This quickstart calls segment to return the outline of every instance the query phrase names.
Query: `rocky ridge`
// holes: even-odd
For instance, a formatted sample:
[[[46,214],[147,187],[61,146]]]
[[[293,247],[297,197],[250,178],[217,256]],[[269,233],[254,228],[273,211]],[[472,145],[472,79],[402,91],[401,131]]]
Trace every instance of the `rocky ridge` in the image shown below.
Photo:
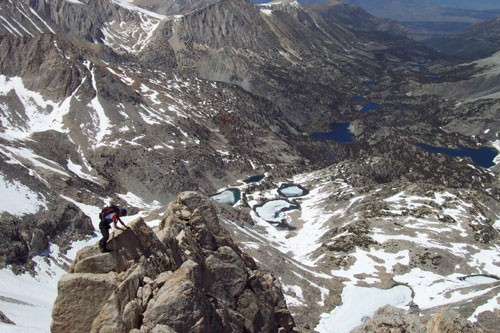
[[[170,204],[157,231],[152,231],[141,218],[131,222],[128,230],[116,234],[107,244],[114,252],[101,254],[95,246],[81,249],[71,267],[71,272],[59,281],[59,292],[53,311],[52,332],[215,332],[294,332],[295,324],[287,308],[277,278],[259,269],[253,260],[242,252],[229,235],[219,224],[215,209],[209,199],[193,192],[184,192]]]

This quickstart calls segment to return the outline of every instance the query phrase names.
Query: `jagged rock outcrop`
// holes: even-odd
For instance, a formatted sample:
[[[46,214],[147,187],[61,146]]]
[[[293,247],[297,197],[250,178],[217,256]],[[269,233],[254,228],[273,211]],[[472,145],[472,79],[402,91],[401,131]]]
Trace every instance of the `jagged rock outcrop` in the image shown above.
[[[88,235],[94,231],[90,218],[83,214],[74,204],[54,201],[49,203],[49,209],[38,214],[27,214],[20,217],[5,213],[1,213],[2,221],[0,225],[0,263],[0,267],[4,267],[9,264],[15,272],[30,269],[33,263],[28,259],[44,251],[49,247],[49,243],[57,244],[62,251],[66,251],[69,246],[74,240],[81,239]]]
[[[137,332],[293,332],[295,323],[286,305],[278,280],[270,274],[258,269],[253,259],[244,254],[234,242],[227,231],[220,227],[215,209],[209,199],[194,192],[183,192],[169,206],[159,229],[155,232],[140,218],[128,224],[131,229],[118,233],[107,245],[114,250],[109,253],[100,253],[96,246],[84,248],[78,254],[71,268],[71,273],[66,275],[59,281],[58,294],[53,310],[52,332]]]
[[[448,309],[444,309],[440,311],[430,320],[426,323],[427,332],[432,333],[450,332],[453,333],[482,333],[483,330],[469,322],[458,313],[452,310]]]
[[[441,333],[445,332],[452,333],[481,333],[483,331],[463,318],[455,311],[448,309],[443,309],[426,323],[419,317],[418,310],[414,311],[408,311],[396,308],[388,305],[376,311],[372,317],[368,321],[351,331],[351,333],[361,333],[365,332],[376,333],[402,332],[417,333]]]
[[[0,322],[8,324],[10,324],[14,325],[15,323],[11,320],[1,311],[0,312]]]

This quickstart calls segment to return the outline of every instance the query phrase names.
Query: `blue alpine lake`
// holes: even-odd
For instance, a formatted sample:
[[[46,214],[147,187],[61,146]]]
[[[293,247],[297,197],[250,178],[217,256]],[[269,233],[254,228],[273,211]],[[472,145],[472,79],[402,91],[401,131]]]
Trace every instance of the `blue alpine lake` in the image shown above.
[[[334,123],[330,125],[331,132],[319,132],[311,134],[311,138],[322,140],[329,140],[347,144],[347,143],[351,143],[354,141],[354,137],[352,133],[349,129],[350,123],[346,122],[347,123]]]
[[[419,143],[417,146],[429,152],[435,153],[439,153],[447,155],[451,157],[468,157],[472,159],[474,163],[482,167],[487,168],[494,166],[495,164],[493,161],[498,154],[498,153],[494,148],[486,147],[482,147],[475,149],[470,148],[460,147],[456,149],[449,148],[437,147],[425,144]]]
[[[364,104],[361,110],[361,112],[375,111],[379,110],[380,106],[379,104],[371,102]]]
[[[245,184],[246,182],[247,184],[261,181],[264,177],[265,179],[265,175],[254,175],[256,176],[252,176],[244,180]]]

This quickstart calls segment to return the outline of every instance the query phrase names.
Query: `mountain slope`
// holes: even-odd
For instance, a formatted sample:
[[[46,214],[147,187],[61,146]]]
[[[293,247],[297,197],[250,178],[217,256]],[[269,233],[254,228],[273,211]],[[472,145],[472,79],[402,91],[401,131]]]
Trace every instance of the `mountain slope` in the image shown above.
[[[447,55],[451,58],[461,62],[466,62],[489,57],[500,49],[500,41],[499,34],[500,18],[496,18],[473,25],[450,36],[433,38],[426,40],[426,44]]]
[[[341,97],[345,90],[378,73],[389,63],[375,61],[371,50],[360,43],[349,45],[353,33],[337,24],[330,24],[299,6],[280,4],[257,8],[244,1],[222,1],[206,4],[180,18],[163,17],[127,3],[100,0],[92,3],[59,1],[47,3],[4,2],[2,9],[9,21],[2,26],[3,37],[0,44],[2,76],[2,134],[3,176],[10,181],[31,185],[32,192],[50,201],[49,211],[60,211],[60,194],[96,205],[102,205],[110,199],[135,195],[145,202],[166,202],[181,190],[201,189],[208,193],[238,177],[277,165],[286,173],[288,168],[306,165],[316,150],[323,151],[333,149],[304,137],[302,133],[338,113],[331,105],[339,105],[341,111],[351,107]],[[14,220],[30,226],[31,215],[19,214]],[[20,16],[32,22],[31,29],[20,30]],[[21,170],[33,170],[35,177],[17,178]],[[21,237],[25,254],[30,242]],[[357,76],[348,75],[350,68],[357,68]],[[79,17],[71,22],[61,18],[73,17],[73,13]],[[137,27],[140,33],[130,34],[131,27]],[[50,147],[44,146],[42,142],[58,142]],[[231,84],[215,83],[210,80],[221,80]],[[312,104],[317,111],[309,113]],[[52,241],[60,236],[50,235]]]
[[[326,169],[292,178],[287,183],[301,186],[309,191],[305,195],[299,191],[287,198],[284,191],[275,191],[283,185],[264,178],[260,192],[251,186],[241,188],[251,210],[253,224],[238,225],[226,218],[225,224],[241,242],[244,250],[256,258],[259,264],[280,273],[288,303],[298,323],[304,323],[320,332],[330,332],[334,326],[339,332],[348,332],[372,314],[380,306],[390,304],[409,310],[411,306],[419,311],[426,321],[444,309],[452,307],[462,317],[475,322],[482,318],[482,327],[487,331],[495,331],[494,309],[497,305],[499,264],[498,245],[498,202],[480,191],[441,186],[428,182],[395,181],[384,184],[360,181],[364,173],[353,168],[363,161],[338,164]],[[279,208],[272,208],[272,202],[287,201],[297,207],[278,213]],[[366,169],[376,168],[383,161],[365,160]],[[273,214],[283,221],[281,225],[268,222]],[[402,289],[394,286],[410,288],[409,295]],[[390,296],[391,287],[398,296]]]
[[[2,236],[0,247],[2,274],[10,278],[12,269],[29,285],[47,274],[58,278],[78,249],[85,242],[96,243],[99,208],[111,202],[126,206],[133,218],[141,216],[153,227],[163,218],[164,206],[184,190],[195,190],[206,196],[215,193],[238,202],[237,210],[218,205],[219,219],[264,268],[277,273],[298,327],[304,331],[340,325],[331,310],[345,311],[349,299],[359,299],[359,292],[372,292],[384,299],[402,295],[400,307],[407,308],[411,297],[407,288],[387,289],[403,282],[418,292],[413,301],[423,308],[422,326],[453,301],[462,315],[489,328],[492,322],[490,311],[497,290],[494,280],[469,287],[457,279],[473,274],[498,275],[496,259],[489,265],[479,253],[498,254],[498,209],[499,191],[496,149],[487,166],[480,166],[475,159],[425,151],[424,147],[451,149],[463,147],[472,150],[498,144],[498,133],[494,125],[497,100],[492,90],[495,70],[487,71],[488,84],[469,89],[480,69],[473,64],[454,66],[432,50],[407,38],[396,24],[375,18],[351,6],[332,4],[312,10],[290,1],[255,6],[247,1],[189,1],[162,3],[155,1],[23,1],[1,1],[0,44],[0,191],[7,200],[0,207]],[[14,306],[16,301],[30,302],[25,292],[13,292],[0,288],[0,310],[24,329],[29,323],[22,320],[28,305]],[[297,182],[311,190],[307,197],[268,202],[283,181]],[[441,298],[432,301],[423,289],[421,276],[429,277]],[[268,205],[286,210],[300,206],[302,210],[264,220],[275,213]],[[348,131],[348,141],[330,139],[340,124]],[[46,303],[34,298],[33,303],[47,315]],[[484,98],[459,101],[466,92]],[[48,330],[46,317],[37,328]],[[46,297],[56,297],[53,289]]]
[[[383,18],[389,18],[401,22],[411,36],[418,40],[425,40],[429,38],[452,34],[470,25],[494,18],[500,14],[500,9],[498,5],[488,8],[486,3],[470,2],[468,8],[464,8],[461,3],[456,2],[444,4],[437,1],[430,1],[414,0],[410,1],[388,0],[381,1],[363,0],[350,0],[344,2],[361,7],[373,15]]]

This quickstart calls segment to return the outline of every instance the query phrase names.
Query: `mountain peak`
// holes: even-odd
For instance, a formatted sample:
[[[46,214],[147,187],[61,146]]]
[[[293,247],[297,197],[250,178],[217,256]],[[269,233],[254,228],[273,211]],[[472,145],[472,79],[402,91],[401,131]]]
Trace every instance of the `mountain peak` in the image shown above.
[[[113,252],[100,254],[96,246],[82,249],[72,265],[72,273],[65,276],[59,281],[59,293],[53,309],[52,332],[86,332],[105,329],[121,333],[139,329],[143,332],[158,332],[158,327],[164,327],[176,332],[295,332],[293,319],[285,304],[278,280],[273,276],[258,269],[253,259],[243,254],[226,231],[220,227],[214,205],[205,197],[193,192],[185,192],[169,205],[158,231],[154,232],[140,219],[130,222],[128,229],[113,236],[107,246]]]

